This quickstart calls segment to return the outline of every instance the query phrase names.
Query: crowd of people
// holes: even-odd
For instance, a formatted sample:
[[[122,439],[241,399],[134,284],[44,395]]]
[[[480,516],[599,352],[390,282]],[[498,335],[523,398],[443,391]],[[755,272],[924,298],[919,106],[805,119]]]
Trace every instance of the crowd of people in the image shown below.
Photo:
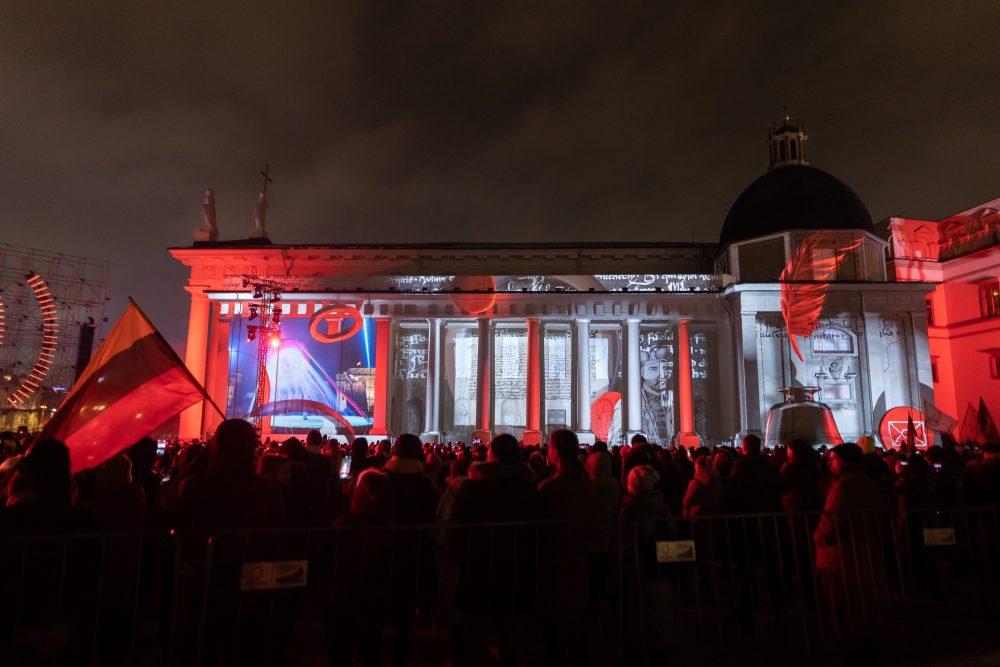
[[[546,502],[524,497],[527,486],[539,491],[556,479],[575,476],[587,481],[573,487],[572,508],[592,506],[598,516],[632,520],[659,516],[692,518],[721,514],[834,510],[842,501],[836,482],[843,463],[862,472],[879,492],[879,504],[903,514],[910,508],[1000,504],[1000,443],[960,444],[950,440],[924,450],[881,449],[870,439],[829,448],[795,440],[769,451],[751,434],[742,439],[741,447],[661,447],[636,434],[629,445],[608,447],[604,442],[582,447],[572,432],[558,431],[542,446],[525,446],[509,434],[498,435],[491,444],[423,443],[411,433],[373,443],[360,436],[347,446],[312,430],[304,443],[293,436],[282,442],[259,439],[246,422],[231,420],[209,442],[173,443],[160,452],[155,440],[145,439],[100,466],[69,476],[69,451],[54,441],[35,443],[28,434],[0,433],[0,500],[5,534],[17,534],[11,510],[47,493],[71,510],[48,521],[31,520],[25,529],[54,531],[88,525],[110,531],[177,528],[206,536],[223,529],[268,525],[323,526],[351,515],[351,498],[365,472],[386,476],[400,500],[385,520],[397,523],[506,520],[547,517]],[[486,502],[475,497],[480,486],[498,487]],[[466,480],[491,481],[462,491]],[[245,478],[237,481],[221,473],[238,470]],[[217,508],[246,514],[212,516]]]
[[[145,439],[99,466],[70,476],[70,451],[56,440],[34,442],[11,433],[0,434],[0,536],[97,531],[177,530],[188,562],[203,560],[208,539],[221,531],[278,527],[439,526],[513,522],[554,522],[549,529],[536,532],[535,552],[548,554],[544,574],[530,585],[550,631],[550,664],[572,663],[584,631],[583,614],[601,595],[600,571],[608,564],[616,540],[645,523],[741,514],[816,512],[884,508],[899,516],[918,508],[1000,504],[1000,444],[964,445],[949,441],[922,451],[881,450],[871,440],[819,448],[798,440],[768,451],[754,435],[744,437],[740,447],[663,448],[636,434],[629,445],[609,447],[603,442],[583,447],[571,430],[554,431],[543,446],[526,446],[508,433],[496,436],[489,444],[423,443],[411,433],[373,444],[360,437],[346,446],[313,430],[304,440],[262,441],[247,421],[226,420],[208,443],[172,444],[160,452],[155,440]],[[518,544],[493,532],[488,543],[473,535],[451,532],[447,549],[475,557],[439,559],[434,575],[454,606],[456,664],[477,664],[489,636],[497,636],[501,651],[510,651],[522,598],[506,599],[512,585],[494,564],[517,561]],[[365,633],[386,624],[393,627],[395,663],[403,664],[418,599],[354,633],[363,662],[376,665],[378,639]],[[836,530],[823,516],[813,527],[817,556],[836,542]],[[474,579],[490,589],[471,594],[462,583]],[[333,625],[349,623],[365,616],[339,617],[331,611]]]

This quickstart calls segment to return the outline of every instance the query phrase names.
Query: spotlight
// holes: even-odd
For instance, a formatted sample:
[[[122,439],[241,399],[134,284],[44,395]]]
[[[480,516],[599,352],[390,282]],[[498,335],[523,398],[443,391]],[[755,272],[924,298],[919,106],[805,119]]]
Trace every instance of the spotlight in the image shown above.
[[[271,347],[277,349],[281,343],[281,339],[280,335],[276,332],[270,334],[269,343]]]

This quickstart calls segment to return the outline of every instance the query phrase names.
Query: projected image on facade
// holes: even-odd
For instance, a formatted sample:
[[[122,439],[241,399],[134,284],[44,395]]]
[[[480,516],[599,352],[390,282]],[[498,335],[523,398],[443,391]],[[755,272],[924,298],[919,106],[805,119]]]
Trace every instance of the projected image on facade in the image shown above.
[[[408,323],[397,330],[394,351],[393,389],[392,393],[393,399],[391,423],[399,425],[402,432],[419,433],[424,430],[426,387],[428,372],[428,339],[427,326],[413,323]]]
[[[573,357],[573,332],[569,324],[556,323],[545,326],[543,355],[544,375],[543,379],[544,389],[544,403],[543,418],[549,431],[561,428],[570,428],[573,423],[572,407]]]
[[[442,430],[460,437],[469,437],[476,424],[476,406],[478,371],[478,348],[477,329],[473,323],[448,323],[445,329],[443,362],[442,409]]]
[[[332,336],[320,328],[318,335],[311,332],[309,318],[287,318],[281,325],[281,342],[268,356],[266,364],[269,402],[273,407],[264,406],[263,413],[270,414],[268,428],[273,433],[303,432],[315,428],[329,434],[350,432],[364,433],[371,424],[374,399],[374,342],[370,334],[371,326],[367,319],[357,326],[350,322],[342,323],[355,331],[348,337]],[[247,340],[246,318],[234,317],[231,324],[228,417],[247,418],[253,413],[257,379],[256,372],[255,342]],[[310,404],[319,404],[332,410],[337,416],[316,414]],[[335,342],[324,342],[332,337]]]
[[[624,438],[621,414],[622,378],[622,332],[619,324],[596,324],[590,326],[590,349],[589,353],[590,369],[590,403],[591,427],[596,438],[604,440],[612,445],[624,443]]]
[[[675,338],[673,328],[668,322],[662,325],[642,327],[640,335],[640,353],[642,428],[649,440],[658,444],[668,444],[675,431],[674,422],[674,394]]]
[[[494,363],[493,384],[495,425],[497,430],[501,430],[520,436],[526,424],[527,368],[527,333],[525,327],[517,325],[496,327],[494,335]]]

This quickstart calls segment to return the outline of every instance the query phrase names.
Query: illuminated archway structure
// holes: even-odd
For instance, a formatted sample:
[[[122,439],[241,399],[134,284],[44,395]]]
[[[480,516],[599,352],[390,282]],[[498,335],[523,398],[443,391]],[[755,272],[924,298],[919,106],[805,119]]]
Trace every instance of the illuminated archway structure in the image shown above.
[[[33,292],[42,316],[43,325],[41,343],[38,350],[38,354],[32,368],[16,389],[7,398],[7,402],[15,408],[19,407],[42,386],[54,362],[59,338],[59,318],[53,296],[45,280],[35,272],[26,276],[26,282]]]
[[[266,239],[201,241],[169,251],[190,270],[191,311],[186,360],[192,372],[232,417],[245,415],[249,382],[244,338],[247,295],[238,278],[248,273],[282,282],[282,337],[299,344],[284,363],[279,348],[271,399],[289,408],[271,420],[277,432],[292,433],[314,426],[344,435],[339,424],[305,408],[295,415],[294,400],[326,404],[358,434],[382,436],[416,431],[429,438],[468,439],[506,431],[533,442],[554,428],[574,428],[586,442],[599,433],[614,444],[640,432],[659,444],[731,441],[738,434],[762,431],[769,408],[783,400],[783,387],[818,386],[845,441],[876,434],[884,412],[899,405],[921,409],[932,386],[924,296],[934,285],[886,279],[886,239],[876,234],[865,206],[845,184],[807,163],[804,131],[787,120],[773,131],[772,168],[735,200],[718,243],[615,243],[275,244]],[[197,405],[182,415],[181,437],[201,437],[214,431],[219,418]],[[332,313],[333,329],[320,332],[334,341],[325,345],[309,332],[317,312]],[[339,314],[356,308],[365,319],[360,327]],[[796,354],[787,334],[789,317],[800,354]],[[295,367],[295,377],[283,377],[281,369]]]
[[[58,408],[81,368],[86,365],[103,323],[107,296],[108,262],[0,243],[0,430],[38,430]]]

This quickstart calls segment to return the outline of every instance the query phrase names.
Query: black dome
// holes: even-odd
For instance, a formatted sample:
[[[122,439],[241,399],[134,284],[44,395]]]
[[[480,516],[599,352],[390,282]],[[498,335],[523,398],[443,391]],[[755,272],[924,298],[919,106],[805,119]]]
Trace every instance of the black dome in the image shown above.
[[[866,206],[847,185],[823,171],[806,165],[789,165],[772,169],[745,189],[732,206],[726,218],[720,237],[720,244],[724,245],[794,229],[860,229],[873,232],[872,220]]]

